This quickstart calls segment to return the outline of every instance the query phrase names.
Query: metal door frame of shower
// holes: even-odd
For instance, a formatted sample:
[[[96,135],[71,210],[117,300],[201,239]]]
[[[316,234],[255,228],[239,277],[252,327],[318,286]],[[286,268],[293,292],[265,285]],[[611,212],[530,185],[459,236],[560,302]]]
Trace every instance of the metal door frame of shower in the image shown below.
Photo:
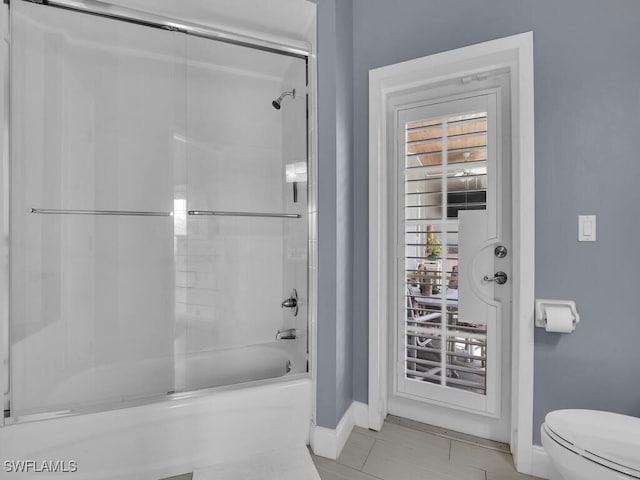
[[[10,77],[9,58],[10,51],[9,38],[9,9],[6,3],[0,7],[0,60],[1,64],[0,89],[0,110],[2,130],[0,134],[0,224],[2,240],[0,244],[0,372],[0,389],[3,414],[0,418],[0,427],[4,425],[4,418],[9,414],[10,398],[10,367],[9,354],[10,350],[9,299],[10,294],[9,285],[9,235],[10,231],[9,220],[9,154],[10,110],[9,106],[10,96],[9,81]]]
[[[20,0],[28,2],[61,9],[132,23],[144,26],[182,33],[189,35],[266,51],[273,53],[280,54],[306,59],[311,55],[309,46],[302,43],[298,45],[287,44],[214,28],[212,27],[174,19],[135,9],[115,5],[97,0]]]
[[[312,383],[311,406],[311,422],[315,422],[316,410],[317,356],[317,266],[318,262],[317,239],[317,170],[317,106],[316,7],[313,3],[312,21],[303,34],[308,41],[302,41],[284,37],[287,43],[187,22],[94,0],[15,0],[42,5],[179,33],[297,58],[305,61],[306,79],[306,118],[307,202],[307,343],[307,372],[296,375],[309,377]],[[0,242],[0,391],[4,414],[0,419],[0,427],[15,424],[17,419],[11,416],[10,402],[11,398],[10,365],[11,338],[10,311],[9,305],[10,295],[10,167],[11,161],[10,138],[11,127],[10,114],[10,71],[11,40],[10,21],[10,0],[5,0],[0,5],[0,64],[2,68],[0,75],[0,110],[2,130],[0,134],[0,229],[6,240]],[[61,417],[60,411],[21,417],[21,421],[42,420]],[[173,395],[182,399],[203,394],[195,391]],[[153,398],[148,401],[152,403],[158,399]]]

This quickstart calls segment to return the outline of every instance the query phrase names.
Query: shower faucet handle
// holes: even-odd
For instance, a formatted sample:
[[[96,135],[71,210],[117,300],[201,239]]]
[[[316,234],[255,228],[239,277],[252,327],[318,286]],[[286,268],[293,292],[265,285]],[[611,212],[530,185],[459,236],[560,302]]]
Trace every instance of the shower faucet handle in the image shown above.
[[[289,298],[285,299],[281,304],[281,308],[289,308],[293,310],[293,315],[297,317],[299,305],[297,290],[293,289],[291,293]]]
[[[281,303],[281,306],[284,308],[295,308],[297,305],[297,300],[294,298],[288,298]]]

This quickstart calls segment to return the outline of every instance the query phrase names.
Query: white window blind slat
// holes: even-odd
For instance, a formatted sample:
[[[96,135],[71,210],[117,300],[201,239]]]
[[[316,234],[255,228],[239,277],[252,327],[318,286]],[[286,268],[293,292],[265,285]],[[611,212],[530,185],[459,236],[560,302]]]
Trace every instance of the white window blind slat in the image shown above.
[[[457,307],[458,217],[460,210],[487,209],[487,115],[484,111],[469,114],[407,123],[405,127],[404,212],[405,311],[405,378],[415,381],[433,383],[486,395],[486,326],[463,322],[459,320]]]

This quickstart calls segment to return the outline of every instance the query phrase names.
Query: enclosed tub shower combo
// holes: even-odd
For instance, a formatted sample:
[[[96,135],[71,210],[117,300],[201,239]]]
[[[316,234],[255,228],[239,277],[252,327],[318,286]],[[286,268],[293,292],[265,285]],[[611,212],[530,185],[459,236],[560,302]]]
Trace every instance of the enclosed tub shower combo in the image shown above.
[[[92,1],[35,2],[14,0],[3,11],[9,25],[10,70],[9,152],[2,171],[7,193],[2,203],[9,264],[5,293],[9,306],[3,328],[5,371],[4,421],[0,434],[3,460],[74,461],[80,478],[158,478],[272,449],[305,444],[311,419],[312,301],[313,203],[308,186],[313,181],[311,45],[299,38],[277,38],[195,23],[198,2],[176,2],[185,14],[149,13],[146,0],[109,4]],[[307,31],[313,32],[316,11],[308,2],[297,2]],[[225,2],[211,2],[215,10]]]

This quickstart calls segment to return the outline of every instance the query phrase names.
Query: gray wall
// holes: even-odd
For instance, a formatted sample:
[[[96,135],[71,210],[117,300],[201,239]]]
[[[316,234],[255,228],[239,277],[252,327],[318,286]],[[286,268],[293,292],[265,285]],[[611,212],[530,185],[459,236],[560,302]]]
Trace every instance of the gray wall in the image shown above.
[[[354,400],[367,402],[367,252],[368,73],[369,69],[526,31],[534,30],[536,141],[536,297],[576,300],[582,321],[574,335],[561,335],[536,331],[535,360],[534,440],[539,443],[539,426],[549,410],[570,407],[602,409],[640,416],[640,312],[638,307],[640,258],[636,244],[640,234],[640,142],[640,2],[634,0],[353,0],[354,38],[354,228],[354,372]],[[577,243],[577,217],[580,213],[598,215],[598,242]]]
[[[368,73],[369,69],[526,31],[534,30],[536,119],[536,297],[576,300],[582,321],[574,335],[559,335],[536,331],[535,354],[534,440],[539,443],[538,429],[548,411],[560,408],[595,408],[640,416],[640,316],[638,307],[640,259],[635,240],[640,237],[640,140],[640,1],[631,0],[318,0],[320,132],[320,295],[318,387],[318,423],[332,428],[353,399],[367,403],[368,267]],[[598,215],[598,242],[577,243],[577,217],[580,213]],[[347,84],[353,75],[353,92]],[[353,104],[345,105],[353,93]],[[348,350],[353,341],[352,358]]]
[[[353,340],[354,332],[352,323],[353,271],[353,215],[353,75],[352,8],[350,0],[318,0],[318,108],[319,134],[318,251],[318,358],[316,422],[321,426],[333,429],[353,400]]]

